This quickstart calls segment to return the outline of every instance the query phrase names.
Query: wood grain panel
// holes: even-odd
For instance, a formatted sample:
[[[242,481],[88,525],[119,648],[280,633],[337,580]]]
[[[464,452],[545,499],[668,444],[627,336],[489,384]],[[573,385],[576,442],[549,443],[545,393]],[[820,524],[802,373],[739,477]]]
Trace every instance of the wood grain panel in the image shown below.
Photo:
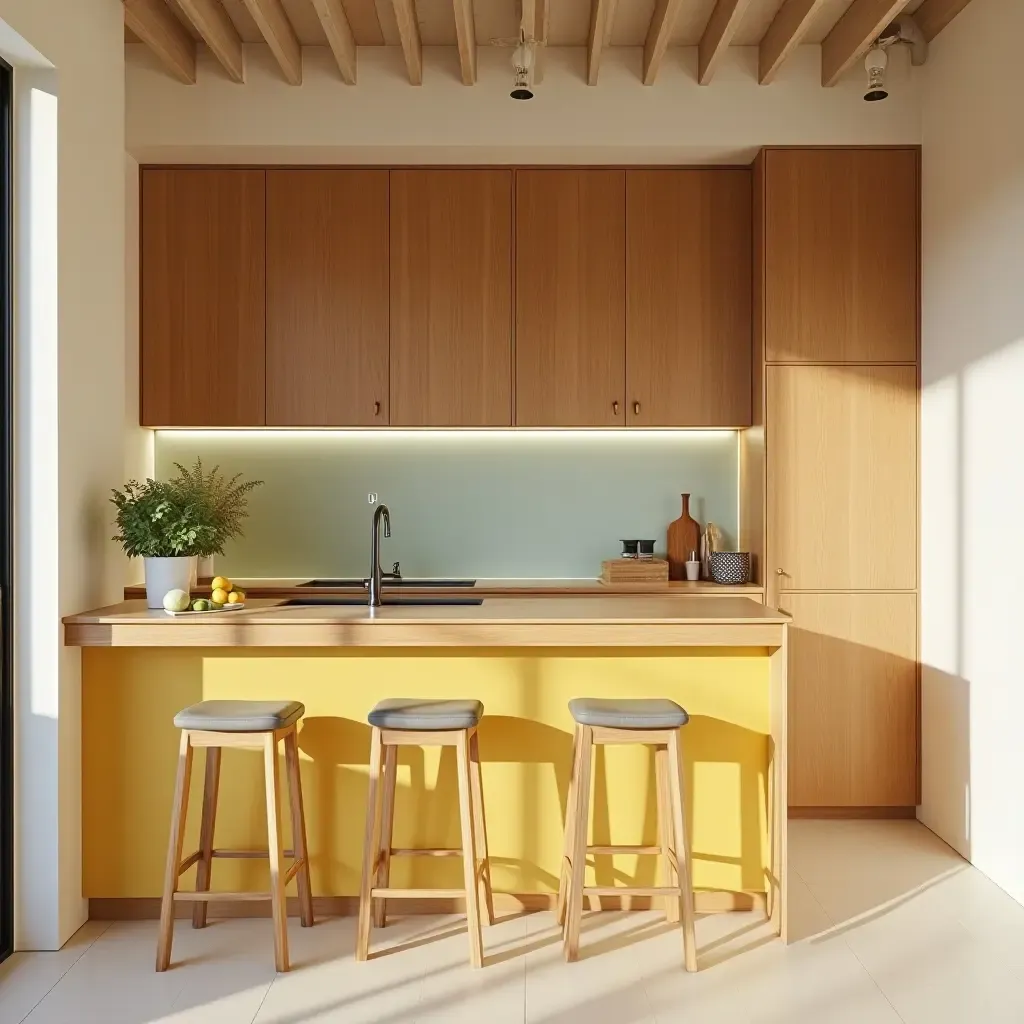
[[[843,149],[835,150],[769,150],[766,155],[766,358],[770,362],[864,361],[868,362],[913,361],[917,358],[918,294],[918,152],[910,149]]]
[[[911,590],[916,589],[917,531],[917,378],[915,366],[768,366],[767,375],[768,526],[770,547],[767,586],[799,590]]]
[[[523,170],[516,175],[516,424],[522,426],[625,426],[625,173],[620,170]]]
[[[747,169],[631,170],[626,172],[627,248],[627,414],[629,424],[640,426],[744,426],[751,421],[751,172]]]
[[[141,176],[141,423],[146,426],[263,426],[265,421],[265,173],[259,170],[143,169]]]
[[[917,803],[917,698],[918,676],[916,660],[917,598],[912,594],[784,594],[780,596],[780,608],[795,617],[789,632],[789,790],[791,806],[828,807],[911,806]]]
[[[414,170],[391,171],[391,424],[403,426],[510,426],[512,421],[511,375],[512,209],[512,173],[508,170]]]
[[[272,170],[267,172],[267,424],[273,426],[365,426],[389,424],[389,291],[388,172],[383,170],[330,170]]]

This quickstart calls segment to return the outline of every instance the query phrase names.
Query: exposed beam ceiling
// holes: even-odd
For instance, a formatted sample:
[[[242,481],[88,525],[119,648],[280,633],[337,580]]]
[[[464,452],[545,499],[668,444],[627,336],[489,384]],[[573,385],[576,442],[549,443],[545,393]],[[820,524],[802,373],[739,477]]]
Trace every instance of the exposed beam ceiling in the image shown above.
[[[154,52],[168,70],[180,81],[186,84],[196,84],[196,48],[194,40],[161,0],[123,0],[125,23],[130,30]]]
[[[913,15],[927,40],[931,41],[940,32],[969,4],[972,0],[926,0]]]
[[[422,44],[413,0],[393,0],[393,6],[410,83],[414,85],[422,85]]]
[[[242,40],[219,0],[177,0],[178,5],[232,80],[237,83],[244,83],[244,64]]]
[[[750,0],[717,0],[698,47],[698,82],[703,85],[709,84],[717,64],[725,53],[749,5]]]
[[[647,34],[643,52],[643,67],[642,80],[645,85],[650,85],[654,82],[670,40],[674,24],[683,0],[657,0]]]
[[[772,79],[782,64],[800,43],[811,26],[813,19],[827,0],[786,0],[771,23],[759,46],[759,71],[758,76],[760,84],[768,84]]]
[[[463,85],[475,85],[477,74],[477,59],[474,16],[472,0],[453,0],[454,8],[457,40],[462,80]]]
[[[553,0],[520,0],[521,16],[520,30],[527,40],[534,40],[538,44],[535,49],[533,75],[534,83],[541,83],[543,79],[549,30],[550,8]]]
[[[302,80],[301,48],[294,31],[280,0],[243,0],[246,8],[256,23],[289,84],[300,85]]]
[[[605,46],[612,27],[617,0],[591,0],[591,17],[587,51],[587,83],[592,86],[597,84],[602,53]]]
[[[822,44],[822,85],[831,87],[868,49],[880,33],[907,5],[910,0],[855,0],[833,28]]]
[[[340,0],[312,0],[314,8],[323,28],[339,68],[343,81],[353,86],[356,82],[356,70],[357,56],[356,43],[346,14]]]

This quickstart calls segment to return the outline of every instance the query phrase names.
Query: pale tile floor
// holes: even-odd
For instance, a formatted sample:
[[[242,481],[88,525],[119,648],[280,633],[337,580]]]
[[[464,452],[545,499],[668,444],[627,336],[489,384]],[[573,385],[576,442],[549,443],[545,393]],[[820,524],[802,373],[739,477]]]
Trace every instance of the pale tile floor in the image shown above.
[[[771,938],[760,914],[731,914],[702,917],[697,926],[701,973],[687,976],[681,968],[681,936],[656,914],[588,914],[579,964],[563,964],[558,932],[550,913],[507,920],[484,932],[488,966],[480,972],[468,968],[466,934],[457,917],[409,918],[376,935],[376,948],[402,947],[359,966],[353,960],[354,920],[332,918],[307,931],[290,922],[293,972],[274,975],[269,920],[221,921],[198,933],[181,921],[176,929],[174,970],[158,975],[153,970],[156,923],[89,923],[58,953],[18,954],[0,968],[0,1024],[172,1023],[258,1024],[458,1022],[556,1024],[647,1024],[651,1022],[766,1024],[991,1024],[1024,1022],[1024,909],[916,822],[793,822],[791,828],[791,914],[795,943],[785,948]]]

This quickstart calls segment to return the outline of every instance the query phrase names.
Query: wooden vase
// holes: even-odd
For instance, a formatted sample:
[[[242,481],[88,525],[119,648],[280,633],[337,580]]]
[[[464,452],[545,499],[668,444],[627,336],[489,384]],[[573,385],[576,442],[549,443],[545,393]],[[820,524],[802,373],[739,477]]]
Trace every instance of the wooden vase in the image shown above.
[[[692,551],[700,551],[700,527],[698,522],[689,515],[690,494],[681,494],[682,515],[668,526],[667,544],[670,580],[685,580],[685,564]]]

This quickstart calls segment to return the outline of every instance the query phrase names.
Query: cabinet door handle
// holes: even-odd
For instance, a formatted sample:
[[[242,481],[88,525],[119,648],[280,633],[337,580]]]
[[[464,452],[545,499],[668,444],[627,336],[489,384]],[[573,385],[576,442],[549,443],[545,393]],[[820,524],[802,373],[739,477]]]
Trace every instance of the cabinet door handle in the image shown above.
[[[634,401],[633,405],[634,409],[634,415],[639,415],[641,408],[639,401]]]
[[[381,405],[380,401],[374,401],[374,415],[379,417],[381,409]]]
[[[776,572],[778,576],[783,576],[787,575],[787,574],[784,569],[780,568],[776,568]]]
[[[613,402],[613,414],[617,416],[619,412],[619,403],[617,400]]]

